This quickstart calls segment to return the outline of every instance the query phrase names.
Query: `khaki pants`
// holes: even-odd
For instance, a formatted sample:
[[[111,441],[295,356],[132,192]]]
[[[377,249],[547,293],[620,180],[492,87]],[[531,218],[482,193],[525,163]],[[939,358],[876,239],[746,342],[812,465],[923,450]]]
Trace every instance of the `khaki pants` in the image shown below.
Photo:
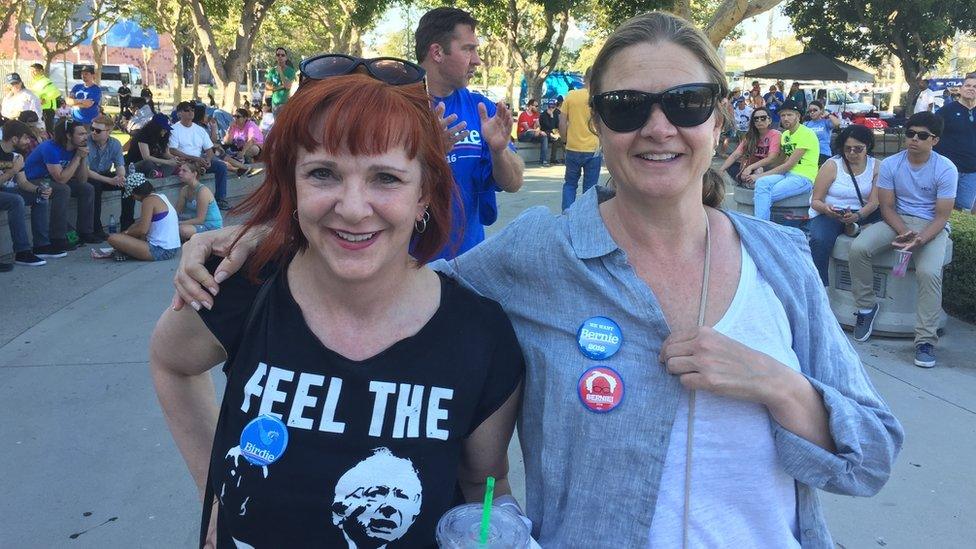
[[[942,270],[948,238],[947,232],[943,230],[932,240],[920,248],[914,250],[911,261],[915,268],[918,286],[916,304],[915,344],[926,343],[934,344],[938,340],[937,332],[942,300]],[[865,227],[852,243],[849,254],[849,265],[852,281],[852,293],[857,307],[862,310],[872,308],[875,304],[875,297],[873,289],[873,257],[892,249],[891,243],[897,235],[887,223],[881,222]],[[929,223],[926,219],[903,215],[902,218],[909,229],[920,233]]]

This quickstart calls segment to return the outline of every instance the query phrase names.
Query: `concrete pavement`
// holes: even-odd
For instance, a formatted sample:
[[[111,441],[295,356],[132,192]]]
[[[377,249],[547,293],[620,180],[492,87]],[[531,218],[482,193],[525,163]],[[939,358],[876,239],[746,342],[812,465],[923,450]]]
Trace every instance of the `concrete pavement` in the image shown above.
[[[147,370],[147,340],[158,314],[169,304],[175,261],[159,263],[92,261],[82,249],[41,268],[17,267],[12,273],[0,274],[0,371],[0,439],[6,444],[0,460],[4,476],[0,486],[0,547],[192,547],[200,510],[193,485],[166,427]],[[933,371],[912,367],[912,341],[876,338],[857,347],[873,381],[906,427],[907,441],[889,483],[877,497],[865,499],[823,494],[834,540],[842,547],[941,548],[972,547],[976,488],[976,328],[951,318],[938,348],[940,363]],[[515,195],[499,194],[500,219],[490,232],[497,231],[527,207],[542,204],[556,211],[559,207],[562,168],[529,168],[525,188]],[[524,489],[521,455],[513,444],[513,485],[520,499]]]

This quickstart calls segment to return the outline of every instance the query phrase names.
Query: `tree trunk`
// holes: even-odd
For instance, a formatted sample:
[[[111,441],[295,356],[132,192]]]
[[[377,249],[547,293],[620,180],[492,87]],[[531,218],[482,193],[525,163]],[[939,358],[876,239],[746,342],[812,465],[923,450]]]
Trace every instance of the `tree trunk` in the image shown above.
[[[194,66],[193,75],[192,90],[191,95],[194,100],[199,98],[200,72],[199,68],[202,55],[194,51],[193,53],[194,57]]]
[[[275,0],[245,0],[241,9],[240,23],[233,47],[227,54],[223,55],[218,51],[211,24],[204,10],[201,0],[191,0],[191,14],[197,37],[220,92],[219,102],[223,110],[234,110],[239,99],[238,85],[241,81],[242,70],[250,56],[253,42],[268,11]]]
[[[783,0],[723,0],[722,4],[716,9],[704,31],[713,46],[718,47],[724,39],[736,26],[744,20],[770,10]]]
[[[526,81],[526,88],[527,96],[523,99],[535,99],[541,102],[543,85],[545,81],[545,76],[540,75],[538,71],[533,71],[529,72],[525,72],[523,75]]]

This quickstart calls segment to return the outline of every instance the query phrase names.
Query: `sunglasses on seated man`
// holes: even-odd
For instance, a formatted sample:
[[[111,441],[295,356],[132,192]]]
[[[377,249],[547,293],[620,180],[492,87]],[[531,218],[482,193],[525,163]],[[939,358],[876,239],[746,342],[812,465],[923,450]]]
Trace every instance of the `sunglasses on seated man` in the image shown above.
[[[917,137],[921,141],[925,141],[934,136],[934,134],[924,131],[918,131],[918,132],[909,129],[904,132],[904,134],[907,139],[911,139]]]
[[[673,87],[658,93],[653,93],[631,90],[618,90],[606,92],[593,97],[589,103],[609,130],[620,133],[632,132],[643,127],[649,119],[654,104],[659,104],[665,116],[674,126],[686,128],[697,126],[707,121],[714,109],[718,99],[723,93],[722,87],[714,83],[692,83]]]
[[[299,64],[300,72],[300,85],[310,80],[321,80],[326,78],[351,74],[360,66],[373,78],[395,86],[406,85],[423,82],[425,75],[425,70],[417,64],[402,59],[391,57],[382,57],[367,59],[360,58],[343,54],[322,54],[305,59]]]

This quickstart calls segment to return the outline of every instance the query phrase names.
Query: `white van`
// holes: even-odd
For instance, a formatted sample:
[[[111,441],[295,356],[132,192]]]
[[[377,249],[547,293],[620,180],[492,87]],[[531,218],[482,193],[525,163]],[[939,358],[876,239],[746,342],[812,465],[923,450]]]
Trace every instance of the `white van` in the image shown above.
[[[139,90],[134,88],[143,84],[141,72],[139,68],[135,66],[123,64],[119,65],[107,64],[102,66],[101,77],[99,85],[103,93],[103,104],[111,102],[117,103],[117,95],[118,89],[123,83],[133,90],[133,95],[138,95]],[[94,66],[94,63],[82,63],[60,62],[54,61],[51,65],[49,76],[55,84],[66,95],[76,84],[83,83],[81,76],[81,70],[83,66],[88,65]]]

